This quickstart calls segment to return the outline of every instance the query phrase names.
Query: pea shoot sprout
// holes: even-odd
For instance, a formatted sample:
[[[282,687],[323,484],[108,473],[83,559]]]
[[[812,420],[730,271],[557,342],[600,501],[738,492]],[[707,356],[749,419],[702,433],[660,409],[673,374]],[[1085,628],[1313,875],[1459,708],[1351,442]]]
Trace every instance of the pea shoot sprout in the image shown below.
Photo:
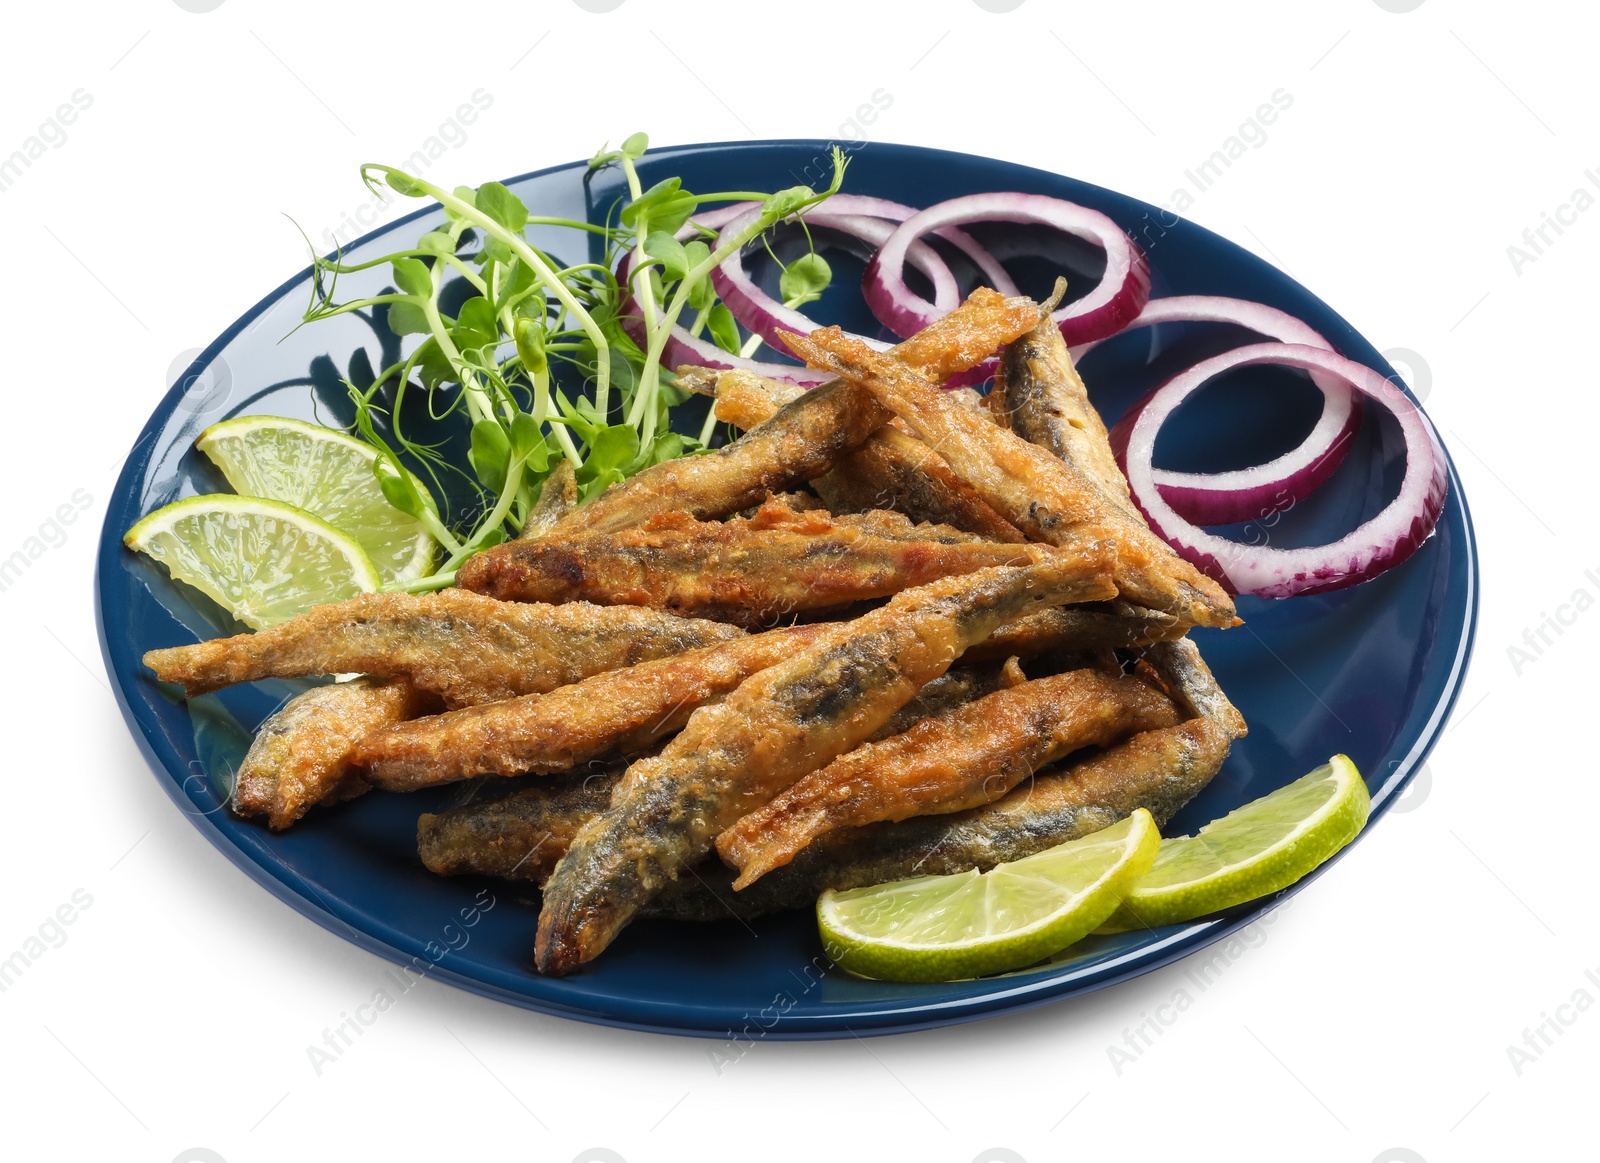
[[[360,262],[314,256],[312,296],[304,322],[381,308],[392,333],[416,339],[408,352],[363,387],[345,381],[356,408],[353,434],[376,450],[375,474],[389,504],[424,523],[448,555],[436,573],[393,587],[421,593],[450,585],[465,559],[520,531],[547,477],[564,458],[573,464],[582,500],[659,462],[706,450],[711,424],[696,438],[672,431],[671,409],[685,399],[661,364],[670,334],[689,311],[691,335],[706,333],[724,350],[737,354],[745,345],[737,324],[710,284],[710,273],[778,223],[802,214],[840,189],[847,159],[835,148],[831,183],[820,192],[800,185],[769,194],[745,191],[694,194],[673,177],[643,189],[637,164],[649,147],[642,132],[592,157],[589,168],[620,167],[628,197],[603,224],[535,215],[501,182],[448,190],[391,166],[369,163],[360,171],[367,186],[437,203],[445,218],[405,250]],[[463,413],[470,426],[468,474],[432,445],[406,435],[400,415],[407,392],[424,392],[431,420]],[[448,509],[424,496],[401,458],[418,463],[442,495],[441,473],[455,473],[473,486],[481,498],[474,517],[452,526],[438,515]],[[602,240],[602,261],[566,265],[528,240],[529,226],[567,228]],[[795,304],[813,301],[829,283],[828,264],[813,252],[784,267],[781,294]],[[760,212],[738,229],[719,236],[690,222],[704,204],[757,201]],[[340,301],[336,296],[339,277],[387,267],[391,284],[378,293]]]

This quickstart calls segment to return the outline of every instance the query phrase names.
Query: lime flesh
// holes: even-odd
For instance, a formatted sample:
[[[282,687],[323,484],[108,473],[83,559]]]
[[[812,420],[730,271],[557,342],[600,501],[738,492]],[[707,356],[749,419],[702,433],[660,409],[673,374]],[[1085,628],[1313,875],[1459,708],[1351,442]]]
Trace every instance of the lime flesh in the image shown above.
[[[384,582],[406,582],[424,576],[433,569],[437,544],[422,523],[387,503],[373,470],[377,451],[339,431],[293,419],[269,416],[245,416],[219,423],[203,432],[196,447],[215,463],[238,494],[278,501],[303,509],[353,537],[364,549]],[[420,495],[426,498],[429,492],[413,477]]]
[[[227,494],[191,497],[169,504],[139,521],[124,537],[124,544],[161,562],[175,578],[200,590],[253,629],[264,629],[323,603],[340,601],[379,588],[382,580],[361,546],[350,536],[305,511],[279,502]]]
[[[1349,758],[1341,754],[1299,779],[1202,827],[1196,835],[1165,840],[1150,870],[1132,887],[1123,904],[1104,926],[1104,931],[1124,931],[1184,922],[1277,892],[1304,877],[1348,844],[1363,828],[1371,807],[1365,782]]]
[[[850,972],[875,979],[914,982],[957,980],[1024,967],[1057,953],[1095,929],[1116,909],[1122,893],[1149,868],[1159,845],[1159,833],[1149,812],[1139,808],[1130,817],[1104,830],[987,871],[925,877],[821,895],[816,910],[827,956]]]

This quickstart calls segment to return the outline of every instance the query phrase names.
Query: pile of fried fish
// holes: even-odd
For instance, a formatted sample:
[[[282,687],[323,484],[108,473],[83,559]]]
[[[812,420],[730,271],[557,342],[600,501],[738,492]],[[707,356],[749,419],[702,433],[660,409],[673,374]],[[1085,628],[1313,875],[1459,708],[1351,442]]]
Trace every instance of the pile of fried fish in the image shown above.
[[[471,779],[467,802],[419,820],[420,858],[432,872],[516,878],[543,886],[534,962],[543,974],[567,974],[599,955],[636,916],[712,919],[809,906],[821,891],[995,866],[1106,827],[1142,805],[1164,822],[1210,780],[1245,727],[1186,633],[1238,623],[1230,596],[1151,533],[1136,507],[1049,309],[1046,304],[985,290],[898,347],[881,352],[832,328],[785,338],[798,357],[838,378],[807,392],[742,371],[679,368],[680,384],[715,398],[716,415],[744,434],[715,452],[660,464],[579,505],[570,471],[550,477],[522,535],[466,561],[455,588],[424,595],[377,593],[326,606],[257,633],[149,652],[145,664],[192,695],[270,677],[360,673],[295,697],[262,726],[237,776],[232,807],[284,829],[311,809],[378,788],[395,793]],[[1004,350],[991,395],[937,386]]]

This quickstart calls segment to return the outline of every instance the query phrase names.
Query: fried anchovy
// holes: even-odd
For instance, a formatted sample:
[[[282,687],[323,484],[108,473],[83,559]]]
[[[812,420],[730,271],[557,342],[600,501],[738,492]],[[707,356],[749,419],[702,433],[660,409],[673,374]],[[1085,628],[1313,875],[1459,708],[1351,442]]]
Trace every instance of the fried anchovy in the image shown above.
[[[365,734],[399,723],[423,710],[431,701],[404,679],[386,681],[363,678],[316,687],[295,697],[261,725],[237,773],[232,803],[234,812],[244,816],[266,815],[272,829],[286,829],[316,804],[337,802],[364,793],[370,787],[354,768],[353,751]]]
[[[1186,663],[1168,672],[1185,675],[1185,682],[1174,682],[1181,703],[1187,697],[1216,710],[1218,719],[1196,718],[1174,726],[1139,733],[1090,757],[1039,773],[995,803],[955,814],[922,816],[833,833],[806,848],[792,861],[740,892],[732,889],[733,872],[714,860],[700,865],[659,894],[641,915],[709,922],[733,916],[749,919],[777,911],[811,907],[823,890],[852,888],[915,876],[956,873],[1019,859],[1110,825],[1143,806],[1163,825],[1219,771],[1244,723],[1206,692],[1216,685]],[[448,872],[502,875],[541,882],[551,862],[518,864],[540,837],[571,837],[609,801],[609,783],[604,793],[565,816],[552,805],[539,808],[538,828],[508,853],[477,837],[486,833],[457,826]]]
[[[339,603],[322,605],[272,628],[192,645],[149,651],[143,661],[162,681],[180,684],[192,695],[265,678],[347,673],[408,678],[420,689],[438,694],[452,708],[548,691],[598,673],[740,637],[744,632],[736,627],[632,607],[601,607],[580,603],[558,606],[503,602],[458,588],[430,594],[367,594]]]
[[[1078,669],[999,691],[938,717],[923,720],[898,736],[859,747],[805,777],[724,831],[716,841],[722,859],[742,872],[733,887],[740,890],[794,858],[801,850],[829,832],[883,821],[957,812],[997,800],[1034,772],[1080,748],[1115,742],[1131,733],[1174,725],[1179,717],[1169,698],[1137,679]]]
[[[1077,763],[1036,775],[997,802],[957,814],[916,817],[838,833],[808,847],[792,861],[740,892],[731,889],[732,871],[710,863],[696,869],[696,877],[685,877],[654,901],[649,916],[708,921],[736,916],[748,919],[786,909],[813,907],[817,896],[827,888],[846,889],[919,876],[989,869],[1108,827],[1141,806],[1163,824],[1208,783],[1222,765],[1232,743],[1229,733],[1206,720],[1195,719],[1167,728],[1143,732]]]
[[[543,883],[582,825],[608,807],[613,789],[625,770],[625,764],[590,764],[570,773],[548,777],[497,798],[481,798],[437,815],[425,814],[418,821],[419,852],[426,867],[441,875],[478,874]],[[876,733],[873,739],[899,733],[920,719],[942,713],[997,689],[1001,680],[1000,667],[956,667],[928,683]]]
[[[1109,603],[1058,608],[1035,612],[1001,627],[990,638],[970,649],[963,659],[973,662],[1003,659],[1011,654],[1027,657],[1059,651],[1077,651],[1140,647],[1184,635],[1190,624],[1172,616],[1118,601]]]
[[[868,522],[837,521],[821,510],[799,513],[777,501],[766,503],[751,517],[707,522],[682,514],[660,514],[642,526],[620,532],[510,542],[476,555],[461,568],[457,582],[465,588],[505,600],[643,605],[688,617],[712,618],[756,630],[797,613],[843,608],[855,602],[885,597],[941,578],[999,565],[1025,565],[1048,560],[1057,551],[1047,546],[988,542],[945,526],[918,526],[896,513]],[[1097,563],[1074,555],[1092,573]]]
[[[578,506],[578,491],[574,468],[570,460],[563,459],[544,481],[538,499],[530,512],[518,537],[525,539],[539,537],[551,529]]]
[[[708,455],[680,458],[660,463],[606,490],[559,522],[547,536],[560,538],[588,532],[614,532],[639,525],[658,513],[681,511],[703,520],[720,517],[760,502],[768,494],[820,476],[890,419],[890,413],[869,394],[844,381],[833,381],[806,393],[733,443]],[[1038,311],[1030,299],[1006,299],[992,290],[979,289],[958,308],[897,346],[894,354],[938,382],[980,363],[994,350],[1035,325]]]
[[[789,909],[813,907],[817,896],[828,888],[845,889],[923,875],[941,875],[1013,861],[1107,827],[1143,806],[1163,825],[1219,771],[1232,743],[1230,733],[1200,718],[1172,727],[1140,733],[1089,758],[1038,774],[997,802],[963,812],[875,824],[826,837],[742,892],[732,890],[733,872],[713,859],[667,887],[640,915],[683,920],[713,921],[735,916],[747,919]],[[542,882],[548,867],[544,847],[537,847],[537,859],[517,864],[545,836],[547,845],[573,833],[603,805],[604,793],[568,816],[548,806],[521,809],[540,812],[536,829],[521,834],[520,845],[495,846],[491,825],[454,827],[448,860],[430,853],[429,866],[440,872],[486,874]]]
[[[1023,535],[977,496],[935,451],[891,423],[877,430],[812,484],[833,512],[840,513],[892,508],[920,521],[950,525],[993,541],[1022,542]],[[781,406],[798,397],[804,390],[739,369],[717,372],[709,369],[679,368],[680,385],[716,396],[716,417],[747,431],[770,418]]]
[[[1163,824],[1214,777],[1231,747],[1231,734],[1206,720],[1195,719],[1167,728],[1143,732],[1086,759],[1041,772],[994,803],[962,812],[874,824],[829,835],[742,892],[731,889],[735,873],[713,859],[664,889],[640,915],[709,922],[734,916],[748,919],[787,909],[812,907],[822,890],[858,887],[921,875],[939,875],[994,867],[1110,826],[1138,807],[1146,807]],[[424,862],[439,874],[478,874],[543,883],[555,861],[550,851],[565,843],[608,804],[614,774],[588,792],[565,780],[551,781],[487,804],[475,804],[438,816],[425,816]]]
[[[835,327],[820,329],[805,337],[783,333],[790,347],[815,367],[836,372],[867,388],[900,416],[916,435],[936,448],[985,501],[1035,540],[1057,543],[1083,523],[1116,529],[1119,557],[1116,581],[1123,595],[1142,605],[1182,616],[1197,624],[1227,628],[1237,622],[1232,602],[1220,586],[1174,553],[1140,521],[1134,519],[1097,482],[1046,450],[942,397],[940,390],[902,363],[848,337]]]
[[[544,694],[528,695],[404,722],[363,737],[354,755],[371,783],[386,790],[402,791],[489,774],[504,776],[565,771],[612,751],[635,755],[656,740],[679,730],[694,710],[723,697],[751,675],[781,661],[832,629],[823,623],[771,631],[601,674]]]
[[[1197,716],[1178,725],[1143,731],[1091,757],[1035,776],[995,803],[952,815],[922,816],[831,833],[800,852],[796,858],[740,892],[732,889],[733,872],[712,862],[667,889],[652,904],[647,915],[690,920],[717,920],[733,915],[749,919],[775,911],[811,906],[822,890],[852,888],[916,876],[955,873],[1016,860],[1111,825],[1138,807],[1146,807],[1161,825],[1210,782],[1227,758],[1234,740],[1247,734],[1247,724],[1219,687],[1192,640],[1183,638],[1154,645],[1144,653],[1184,712]]]
[[[597,955],[655,894],[710,852],[716,834],[802,776],[862,742],[973,643],[1027,608],[1079,600],[1108,592],[1108,578],[1085,583],[1080,567],[1054,561],[1027,567],[997,567],[902,592],[883,607],[849,623],[838,624],[807,649],[749,679],[720,704],[698,710],[659,756],[633,764],[606,811],[583,828],[547,883],[535,952],[540,972],[563,975]]]
[[[1110,499],[1137,516],[1125,478],[1115,458],[1103,420],[1088,398],[1088,390],[1078,373],[1059,327],[1047,314],[1042,314],[1039,326],[1009,344],[1002,355],[998,374],[988,401],[989,408],[1020,437],[1046,449],[1101,486]]]
[[[438,875],[475,874],[543,883],[585,822],[604,811],[625,767],[619,764],[584,767],[568,775],[538,780],[537,784],[493,799],[473,801],[439,814],[422,814],[418,821],[418,848],[423,864]]]

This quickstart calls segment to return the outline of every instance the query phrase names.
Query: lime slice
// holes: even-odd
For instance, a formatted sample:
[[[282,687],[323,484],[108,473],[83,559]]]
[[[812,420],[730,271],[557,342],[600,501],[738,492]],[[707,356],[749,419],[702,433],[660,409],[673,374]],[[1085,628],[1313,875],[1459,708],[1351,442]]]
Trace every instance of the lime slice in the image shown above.
[[[1150,814],[1142,808],[1109,828],[980,874],[976,870],[952,875],[923,877],[864,888],[824,892],[817,904],[818,921],[827,956],[850,972],[871,978],[899,981],[942,981],[969,978],[1028,966],[1063,949],[1092,931],[1115,910],[1124,891],[1149,868],[1159,845],[1159,833]]]
[[[1136,884],[1102,931],[1124,931],[1187,921],[1279,891],[1305,876],[1349,843],[1363,828],[1370,810],[1369,794],[1362,776],[1347,755],[1339,754],[1307,775],[1202,827],[1195,836],[1165,840],[1150,871]]]
[[[253,629],[267,628],[318,605],[377,590],[382,582],[370,559],[352,537],[303,510],[276,501],[224,494],[192,497],[169,504],[144,518],[124,535],[124,544],[163,563],[175,578],[200,590]]]
[[[245,416],[215,424],[200,435],[196,447],[215,463],[238,494],[283,502],[301,508],[351,535],[362,546],[385,582],[405,582],[428,574],[434,566],[436,543],[422,523],[394,508],[385,499],[374,474],[375,450],[343,433],[303,421],[271,416]],[[426,499],[430,494],[413,475],[419,493]]]

